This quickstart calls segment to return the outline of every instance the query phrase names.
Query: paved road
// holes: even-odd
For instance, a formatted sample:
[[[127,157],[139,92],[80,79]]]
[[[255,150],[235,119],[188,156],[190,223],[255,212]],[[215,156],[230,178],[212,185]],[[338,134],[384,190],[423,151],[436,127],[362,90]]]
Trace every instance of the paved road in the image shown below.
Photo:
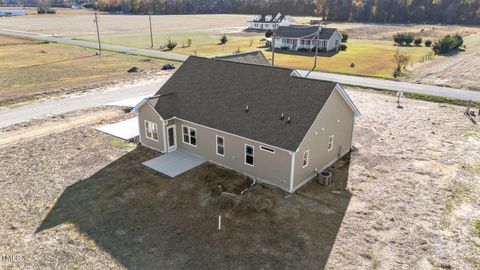
[[[421,94],[425,94],[457,99],[470,100],[480,102],[480,91],[474,91],[436,86],[394,81],[357,76],[318,72],[312,72],[308,77],[318,79],[336,81],[343,84],[373,88],[417,93]],[[36,33],[8,30],[9,29],[0,29],[0,34],[16,36],[68,44],[92,48],[98,48],[98,44],[93,42],[74,40],[67,37],[56,37],[49,35],[44,35]],[[189,56],[172,53],[156,51],[154,50],[140,49],[122,46],[103,44],[103,48],[116,52],[128,54],[137,54],[174,60],[179,61],[185,61]],[[305,76],[308,71],[298,71],[301,75]]]
[[[50,35],[46,35],[35,33],[29,32],[17,31],[5,29],[0,29],[0,34],[8,35],[11,36],[27,38],[51,42],[73,45],[85,47],[94,49],[98,49],[98,43],[86,41],[76,40],[69,37],[58,37]],[[161,58],[184,62],[189,56],[184,55],[166,52],[151,50],[141,49],[116,45],[106,44],[102,44],[102,49],[115,52],[127,54],[138,55],[143,55],[153,57]]]
[[[367,87],[379,89],[417,93],[457,99],[470,100],[480,102],[480,91],[475,91],[443,87],[428,85],[394,81],[388,80],[346,75],[318,72],[310,72],[309,78],[324,80],[335,81],[343,84],[357,86]],[[309,71],[298,71],[301,76],[305,76]]]
[[[166,79],[158,80],[125,85],[106,88],[101,91],[93,91],[78,95],[74,95],[64,98],[47,101],[28,104],[23,106],[11,109],[0,111],[0,128],[1,128],[35,119],[53,115],[57,115],[79,110],[95,107],[106,104],[113,103],[123,100],[152,95],[163,85]]]

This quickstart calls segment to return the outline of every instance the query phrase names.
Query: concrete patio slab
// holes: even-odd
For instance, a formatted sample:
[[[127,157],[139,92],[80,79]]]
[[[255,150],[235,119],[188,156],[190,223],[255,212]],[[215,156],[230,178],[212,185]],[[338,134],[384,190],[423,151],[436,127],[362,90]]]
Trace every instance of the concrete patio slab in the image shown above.
[[[159,156],[143,163],[142,164],[152,169],[171,177],[174,177],[194,168],[206,162],[206,160],[202,158],[195,156],[179,150]]]
[[[100,131],[125,140],[130,140],[140,135],[139,134],[138,118],[136,117],[130,119],[116,123],[104,126],[98,128],[96,129]]]

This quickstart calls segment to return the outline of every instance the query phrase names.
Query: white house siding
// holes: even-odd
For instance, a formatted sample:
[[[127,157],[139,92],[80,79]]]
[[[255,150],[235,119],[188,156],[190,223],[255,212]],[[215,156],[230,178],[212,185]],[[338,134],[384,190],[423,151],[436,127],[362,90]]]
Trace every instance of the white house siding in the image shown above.
[[[320,171],[329,167],[340,155],[342,156],[350,151],[354,119],[354,113],[338,91],[334,91],[327,101],[319,115],[307,133],[298,150],[295,155],[294,174],[294,180],[293,182],[294,190],[302,185],[315,175],[315,169]],[[309,155],[308,164],[304,169],[303,164],[303,155],[306,150],[309,150]],[[329,136],[334,135],[333,147],[331,151],[328,151]]]
[[[266,145],[236,136],[178,119],[176,121],[178,149],[203,157],[210,161],[219,165],[247,175],[257,177],[257,181],[264,182],[277,186],[286,191],[290,190],[290,178],[291,160],[292,156],[288,151]],[[188,126],[196,129],[197,142],[197,146],[192,146],[183,142],[182,125]],[[254,147],[254,167],[245,164],[245,158],[244,153],[245,143]],[[223,157],[216,153],[216,135],[224,137],[225,153]],[[262,145],[275,149],[275,153],[271,153],[260,149],[261,144]]]
[[[331,38],[329,40],[327,50],[329,51],[334,50],[338,50],[341,44],[342,37],[340,33],[337,31],[335,31]]]

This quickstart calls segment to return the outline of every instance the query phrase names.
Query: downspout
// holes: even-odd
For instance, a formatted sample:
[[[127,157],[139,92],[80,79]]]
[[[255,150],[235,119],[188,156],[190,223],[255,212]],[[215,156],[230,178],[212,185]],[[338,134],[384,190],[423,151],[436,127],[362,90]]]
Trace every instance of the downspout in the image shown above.
[[[294,153],[291,152],[290,154],[291,156],[291,164],[290,181],[290,185],[289,192],[292,193],[294,188],[293,186],[294,176],[294,172],[295,158],[296,152]]]

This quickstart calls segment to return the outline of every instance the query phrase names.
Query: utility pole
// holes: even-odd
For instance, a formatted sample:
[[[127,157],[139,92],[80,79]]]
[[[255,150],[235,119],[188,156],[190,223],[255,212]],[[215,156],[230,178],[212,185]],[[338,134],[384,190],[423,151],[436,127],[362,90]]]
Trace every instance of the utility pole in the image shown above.
[[[153,40],[152,26],[151,15],[152,13],[150,9],[149,12],[149,19],[150,31],[151,47],[152,49],[154,45]]]
[[[309,74],[313,71],[314,71],[317,65],[318,51],[320,44],[320,40],[319,38],[321,30],[322,21],[322,19],[320,23],[319,21],[319,25],[318,29],[316,43],[315,48],[315,52],[314,65],[312,69],[307,73],[306,78],[308,78]]]
[[[99,31],[98,21],[97,12],[95,12],[95,20],[97,33],[98,45],[99,49],[99,53],[100,55],[102,54],[102,50]]]
[[[277,25],[278,24],[274,23],[274,27],[272,36],[272,40],[271,44],[272,48],[272,66],[274,66],[275,58],[275,45],[276,35]]]

